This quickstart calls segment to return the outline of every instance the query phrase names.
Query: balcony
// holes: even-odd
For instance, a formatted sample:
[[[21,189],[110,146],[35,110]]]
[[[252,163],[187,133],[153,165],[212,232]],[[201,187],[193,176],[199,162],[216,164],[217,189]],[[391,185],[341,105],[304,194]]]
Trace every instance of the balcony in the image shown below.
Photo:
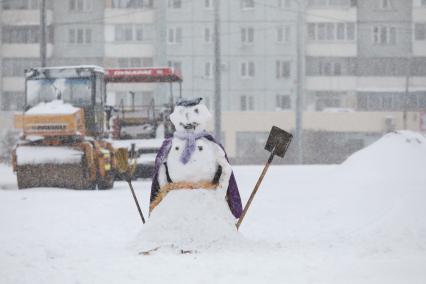
[[[348,91],[356,89],[356,77],[352,76],[306,76],[306,90],[323,91]]]
[[[357,56],[357,46],[356,41],[341,41],[343,42],[335,41],[326,41],[322,42],[318,41],[310,41],[312,42],[307,42],[306,47],[306,56],[316,56],[339,57],[353,57]]]
[[[0,50],[4,58],[35,58],[40,57],[40,48],[38,43],[24,44],[6,44],[6,43],[1,46],[1,50]],[[51,44],[47,44],[47,47],[46,54],[48,58],[52,56],[53,45]]]
[[[40,11],[38,10],[3,10],[2,14],[1,19],[3,25],[39,25],[40,21]],[[51,24],[52,22],[52,11],[47,9],[46,14],[46,21],[47,25]]]
[[[308,7],[306,11],[306,23],[313,22],[357,22],[357,8],[348,6],[334,6],[318,7],[312,6],[314,7]]]
[[[111,42],[105,44],[105,56],[114,58],[121,57],[153,57],[154,51],[152,44],[129,43],[115,43]]]
[[[105,25],[112,24],[122,24],[131,23],[140,24],[149,23],[153,23],[154,19],[154,14],[153,10],[141,9],[116,9],[106,8],[104,13],[105,13],[104,21]]]

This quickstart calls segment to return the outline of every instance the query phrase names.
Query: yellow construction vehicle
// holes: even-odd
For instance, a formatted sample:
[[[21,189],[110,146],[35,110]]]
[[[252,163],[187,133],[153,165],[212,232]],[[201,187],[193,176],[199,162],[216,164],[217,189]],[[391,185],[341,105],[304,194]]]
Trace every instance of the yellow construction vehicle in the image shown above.
[[[113,187],[115,170],[114,148],[106,140],[105,121],[105,101],[106,97],[104,72],[103,68],[96,66],[72,66],[68,67],[33,68],[26,71],[25,111],[15,116],[15,127],[22,129],[22,136],[12,154],[13,168],[17,175],[18,188],[41,187],[58,187],[80,189],[108,189]]]

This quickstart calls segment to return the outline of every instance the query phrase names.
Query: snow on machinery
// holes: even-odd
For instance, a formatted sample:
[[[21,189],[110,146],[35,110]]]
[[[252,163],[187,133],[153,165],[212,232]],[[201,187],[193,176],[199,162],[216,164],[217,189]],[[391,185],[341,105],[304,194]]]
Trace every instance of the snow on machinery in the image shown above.
[[[158,68],[117,68],[107,69],[105,78],[106,84],[119,83],[126,83],[130,84],[139,83],[157,83],[170,85],[170,92],[167,102],[163,104],[157,104],[159,100],[153,97],[148,105],[135,105],[135,96],[139,95],[129,88],[129,93],[131,96],[131,106],[126,106],[121,102],[116,108],[117,113],[115,118],[113,118],[112,129],[113,144],[117,147],[125,147],[134,152],[131,156],[137,158],[137,167],[135,173],[135,177],[151,178],[156,154],[161,146],[164,136],[171,136],[173,129],[169,116],[173,110],[174,105],[173,94],[173,83],[179,83],[179,98],[182,94],[182,76],[172,68],[166,67],[160,67]]]
[[[34,68],[26,70],[25,93],[25,111],[21,114],[17,114],[15,118],[15,127],[22,129],[22,136],[12,154],[13,168],[17,174],[18,188],[41,187],[58,187],[80,189],[108,189],[113,187],[115,166],[113,146],[105,140],[105,114],[104,110],[106,97],[104,71],[100,66],[71,66],[69,67]]]

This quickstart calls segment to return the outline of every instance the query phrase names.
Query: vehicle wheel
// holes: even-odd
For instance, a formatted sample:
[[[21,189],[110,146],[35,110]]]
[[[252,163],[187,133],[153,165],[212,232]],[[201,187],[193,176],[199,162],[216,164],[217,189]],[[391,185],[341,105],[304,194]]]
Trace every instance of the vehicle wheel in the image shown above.
[[[97,183],[99,191],[100,190],[104,190],[113,188],[115,177],[114,173],[111,171],[104,177],[98,177]]]

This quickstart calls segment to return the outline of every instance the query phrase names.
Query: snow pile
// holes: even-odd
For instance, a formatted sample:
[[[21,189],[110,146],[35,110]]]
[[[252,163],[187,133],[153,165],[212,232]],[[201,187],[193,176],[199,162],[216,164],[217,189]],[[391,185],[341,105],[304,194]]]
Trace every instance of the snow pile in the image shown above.
[[[80,163],[84,152],[71,148],[67,147],[35,146],[21,146],[17,148],[17,165],[36,164],[43,164],[47,163],[56,164],[73,164]]]
[[[407,131],[401,131],[388,133],[376,142],[369,146],[357,152],[348,158],[341,166],[341,170],[349,174],[359,174],[360,176],[372,178],[391,178],[403,177],[404,179],[411,178],[418,178],[424,176],[424,169],[426,161],[426,138],[418,133]]]
[[[25,114],[30,115],[53,115],[62,114],[66,115],[68,114],[72,114],[78,111],[80,109],[70,105],[72,104],[65,103],[61,100],[54,100],[46,103],[42,102],[33,107],[27,111],[26,112]]]
[[[139,249],[144,251],[160,247],[165,248],[169,247],[186,250],[194,250],[207,249],[213,246],[216,248],[226,245],[237,244],[243,239],[238,233],[235,226],[236,220],[232,215],[226,202],[223,198],[223,194],[215,191],[202,189],[194,190],[176,190],[169,192],[160,204],[153,210],[138,239]]]

